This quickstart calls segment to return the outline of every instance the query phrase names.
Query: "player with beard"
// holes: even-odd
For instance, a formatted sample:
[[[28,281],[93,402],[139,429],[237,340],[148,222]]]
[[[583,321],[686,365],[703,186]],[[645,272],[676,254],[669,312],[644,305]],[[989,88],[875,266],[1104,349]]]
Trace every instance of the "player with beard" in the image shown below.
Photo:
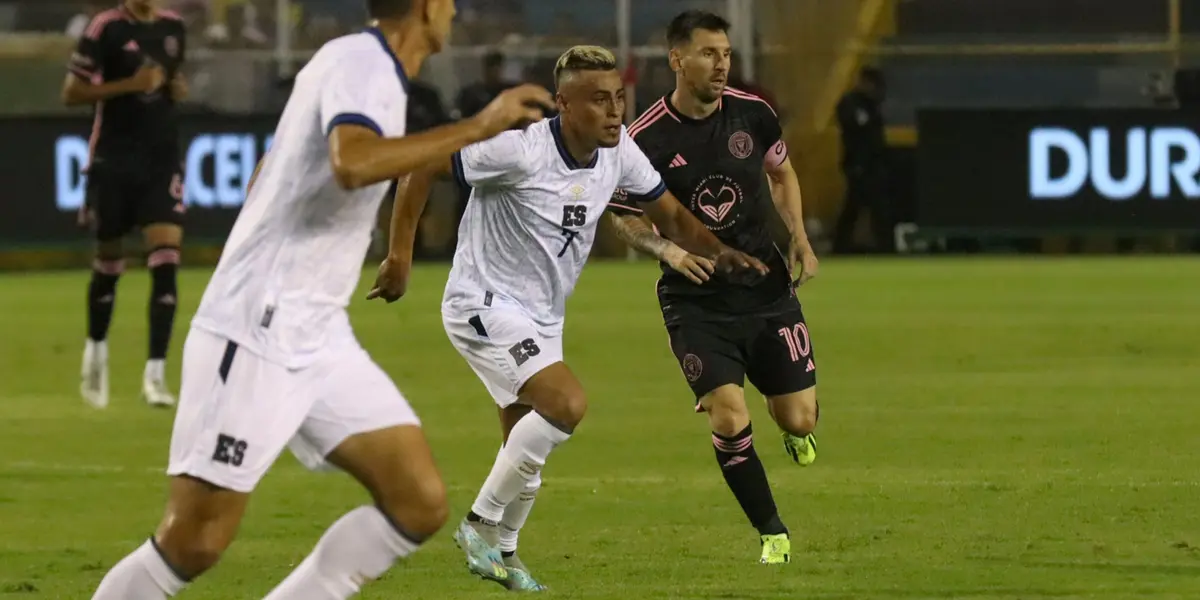
[[[657,291],[673,351],[696,398],[696,410],[708,415],[717,462],[731,491],[760,535],[762,564],[776,564],[790,561],[790,536],[778,513],[767,477],[752,440],[752,428],[742,386],[746,377],[766,397],[769,411],[781,430],[786,450],[798,465],[809,465],[815,458],[814,430],[817,422],[816,369],[804,314],[793,290],[816,274],[819,265],[803,227],[799,182],[788,160],[779,119],[768,103],[752,94],[726,87],[731,54],[727,20],[709,12],[689,11],[676,16],[668,28],[671,67],[676,74],[676,89],[657,102],[629,127],[629,133],[663,177],[668,189],[726,244],[761,260],[770,268],[766,278],[739,280],[702,276],[712,266],[656,234],[642,220],[634,193],[616,195],[610,210],[619,235],[633,247],[659,258],[664,267]],[[770,199],[792,234],[786,259],[773,242],[768,228]]]

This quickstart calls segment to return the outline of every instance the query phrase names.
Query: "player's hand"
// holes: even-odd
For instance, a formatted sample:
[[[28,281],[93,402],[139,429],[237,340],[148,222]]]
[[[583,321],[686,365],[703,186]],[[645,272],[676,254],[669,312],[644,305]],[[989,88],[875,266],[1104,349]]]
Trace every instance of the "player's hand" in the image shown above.
[[[804,238],[793,237],[789,251],[789,268],[792,274],[798,274],[793,282],[796,287],[802,285],[816,276],[819,269],[819,261],[808,240]]]
[[[483,132],[486,140],[518,125],[525,125],[543,119],[545,111],[555,107],[552,94],[543,87],[531,84],[526,84],[503,91],[475,117]]]
[[[673,269],[686,277],[694,283],[701,284],[709,280],[710,276],[715,270],[713,262],[703,257],[691,254],[677,246],[673,246],[663,254],[663,260]]]
[[[399,299],[405,294],[412,263],[411,259],[389,256],[381,263],[374,286],[365,297],[369,300],[380,298],[384,299],[389,304]]]
[[[166,81],[164,69],[159,65],[147,60],[130,79],[130,87],[132,91],[143,93],[152,93],[160,89]]]
[[[717,270],[723,273],[730,274],[741,271],[741,272],[752,271],[757,273],[757,276],[764,276],[769,272],[769,268],[763,263],[754,257],[728,247],[727,247],[717,255],[714,262]]]

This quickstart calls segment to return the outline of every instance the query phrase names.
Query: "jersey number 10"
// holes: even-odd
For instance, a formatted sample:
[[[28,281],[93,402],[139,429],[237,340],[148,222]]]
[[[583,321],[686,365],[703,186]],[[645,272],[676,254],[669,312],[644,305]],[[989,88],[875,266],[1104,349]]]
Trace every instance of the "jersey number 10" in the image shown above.
[[[562,228],[561,233],[565,238],[564,244],[557,256],[561,258],[565,253],[570,245],[579,234],[579,232],[569,229],[571,227],[581,227],[585,226],[587,218],[587,207],[582,205],[564,205],[563,209]]]

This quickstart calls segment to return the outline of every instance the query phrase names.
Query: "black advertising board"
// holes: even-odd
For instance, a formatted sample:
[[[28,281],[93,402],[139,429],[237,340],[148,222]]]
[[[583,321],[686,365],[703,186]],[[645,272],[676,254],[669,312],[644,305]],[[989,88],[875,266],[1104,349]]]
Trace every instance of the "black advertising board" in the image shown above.
[[[88,138],[92,124],[90,119],[78,117],[0,118],[0,247],[29,246],[51,246],[86,240],[88,234],[76,225],[76,216],[84,198],[86,177],[83,171],[88,159]],[[223,241],[244,201],[244,190],[260,157],[269,146],[277,119],[277,115],[237,116],[214,114],[186,114],[181,117],[181,145],[184,162],[184,198],[187,209],[185,225],[189,239]]]
[[[1058,232],[1111,232],[1200,231],[1200,114],[1186,111],[1137,109],[1129,110],[929,110],[918,113],[917,183],[917,224],[923,228],[967,231]]]

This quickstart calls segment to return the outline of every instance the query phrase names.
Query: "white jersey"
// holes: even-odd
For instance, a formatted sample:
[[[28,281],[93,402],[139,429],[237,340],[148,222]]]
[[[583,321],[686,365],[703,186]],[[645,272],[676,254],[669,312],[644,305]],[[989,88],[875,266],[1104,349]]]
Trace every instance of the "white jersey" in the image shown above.
[[[443,301],[445,309],[464,310],[501,303],[518,306],[548,335],[561,335],[566,298],[572,293],[595,238],[596,228],[616,188],[623,188],[648,200],[656,200],[667,190],[661,177],[622,126],[618,147],[598,149],[590,165],[577,165],[564,146],[559,119],[545,119],[521,131],[508,131],[492,139],[466,147],[453,157],[454,173],[460,184],[473,188],[459,231],[458,243]]]
[[[291,367],[309,365],[331,336],[350,333],[345,309],[358,282],[387,182],[347,192],[336,183],[329,158],[327,135],[336,125],[358,124],[388,138],[404,135],[408,84],[401,65],[378,30],[372,30],[339,38],[324,45],[298,74],[293,91],[277,127],[273,143],[227,241],[192,325],[232,340],[264,359]]]

